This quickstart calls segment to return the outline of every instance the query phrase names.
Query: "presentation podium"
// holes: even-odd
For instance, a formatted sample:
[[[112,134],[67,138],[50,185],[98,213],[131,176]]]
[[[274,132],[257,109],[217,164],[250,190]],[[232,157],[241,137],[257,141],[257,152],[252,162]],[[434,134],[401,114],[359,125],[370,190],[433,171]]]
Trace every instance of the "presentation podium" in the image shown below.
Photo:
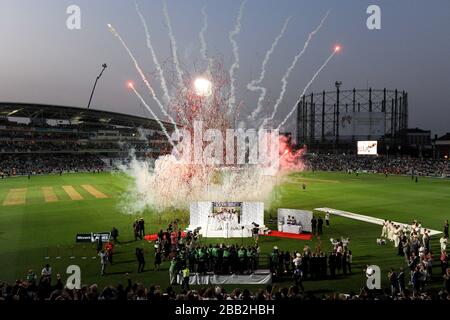
[[[277,213],[278,219],[278,231],[287,233],[300,234],[304,232],[312,232],[311,221],[313,217],[313,212],[308,210],[289,209],[279,208]]]

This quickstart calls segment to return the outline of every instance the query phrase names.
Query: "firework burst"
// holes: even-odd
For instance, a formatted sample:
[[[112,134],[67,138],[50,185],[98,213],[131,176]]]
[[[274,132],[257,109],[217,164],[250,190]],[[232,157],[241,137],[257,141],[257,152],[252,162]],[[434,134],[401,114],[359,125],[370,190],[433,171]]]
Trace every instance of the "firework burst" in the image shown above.
[[[266,130],[262,127],[257,129],[246,128],[245,121],[237,125],[243,102],[236,96],[235,73],[239,67],[239,48],[235,38],[241,30],[241,22],[245,4],[244,0],[240,7],[235,27],[230,33],[229,38],[232,48],[234,60],[229,71],[225,71],[225,65],[222,60],[208,55],[206,48],[207,15],[205,6],[202,9],[203,25],[199,35],[201,42],[200,53],[203,61],[206,65],[202,73],[190,73],[186,70],[181,70],[181,64],[176,50],[177,44],[168,14],[167,5],[164,0],[164,17],[169,30],[169,37],[172,49],[172,59],[176,72],[176,80],[171,82],[166,80],[164,71],[158,61],[144,17],[136,4],[137,11],[145,30],[147,43],[158,71],[161,90],[165,101],[163,105],[153,87],[151,87],[129,48],[112,26],[108,25],[112,33],[120,40],[149,91],[150,95],[157,104],[173,128],[166,128],[135,88],[133,82],[128,83],[130,88],[147,108],[158,122],[166,136],[171,136],[172,153],[160,156],[154,162],[133,158],[129,165],[121,167],[134,181],[122,202],[123,212],[138,213],[149,208],[161,212],[169,208],[186,209],[191,201],[263,201],[268,205],[273,199],[273,187],[288,173],[305,169],[301,159],[305,149],[294,149],[287,137],[280,135],[278,131],[295,109],[295,106],[282,123],[275,129]],[[260,77],[250,83],[249,90],[265,93],[265,89],[261,85],[270,56],[284,33],[289,19],[287,19],[280,33],[265,56]],[[304,47],[287,71],[288,76],[313,36],[322,25],[329,13],[328,12],[319,27],[310,34]],[[272,119],[287,87],[287,75],[283,80],[283,90],[270,118],[260,119],[264,123]],[[336,46],[334,51],[310,81],[307,88],[340,48]],[[252,117],[244,114],[244,118],[254,118],[262,108],[261,95]],[[170,96],[168,83],[172,84]],[[245,137],[240,140],[241,134]]]

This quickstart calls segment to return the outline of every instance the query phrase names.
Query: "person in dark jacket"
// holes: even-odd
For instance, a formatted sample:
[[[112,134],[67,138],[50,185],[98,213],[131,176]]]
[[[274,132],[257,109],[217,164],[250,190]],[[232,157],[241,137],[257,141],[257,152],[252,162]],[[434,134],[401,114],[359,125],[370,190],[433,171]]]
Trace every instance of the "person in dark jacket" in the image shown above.
[[[444,224],[444,236],[445,238],[449,238],[449,223],[447,219]]]
[[[319,217],[317,221],[317,233],[318,235],[322,235],[323,231],[323,221],[322,217]]]
[[[388,274],[391,290],[391,295],[394,296],[396,295],[399,290],[398,274],[395,272],[393,268],[391,268],[389,273]]]
[[[330,271],[330,277],[333,278],[335,277],[336,271],[336,254],[337,253],[333,252],[329,255],[328,262],[328,263]]]
[[[110,233],[111,234],[111,238],[112,238],[115,244],[119,243],[118,239],[119,233],[118,229],[114,227],[113,227]]]
[[[397,276],[398,282],[399,293],[403,293],[405,289],[405,275],[403,267],[402,268],[401,266],[400,271]]]
[[[136,256],[138,264],[138,273],[142,272],[144,271],[145,263],[144,249],[142,248],[136,248]]]
[[[99,235],[96,240],[97,242],[97,253],[98,253],[103,250],[103,243],[101,235]]]
[[[155,253],[154,264],[155,270],[159,270],[162,260],[162,257],[161,250],[159,249],[157,249]]]
[[[311,221],[312,234],[315,235],[316,233],[317,225],[317,221],[315,217],[313,217]]]
[[[133,229],[135,241],[137,241],[139,237],[140,238],[143,239],[140,236],[140,231],[139,227],[140,229],[139,221],[136,219],[133,224]]]
[[[145,234],[145,222],[143,218],[140,218],[138,222],[139,230],[139,236],[142,240]]]

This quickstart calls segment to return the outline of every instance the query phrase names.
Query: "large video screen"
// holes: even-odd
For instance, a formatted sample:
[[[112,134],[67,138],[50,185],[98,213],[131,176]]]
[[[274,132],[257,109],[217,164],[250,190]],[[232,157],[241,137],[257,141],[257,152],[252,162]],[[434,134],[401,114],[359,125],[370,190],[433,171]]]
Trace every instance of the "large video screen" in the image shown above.
[[[213,214],[233,213],[234,214],[240,215],[242,207],[242,202],[213,202]]]
[[[377,155],[377,141],[358,141],[357,144],[357,151],[358,155]]]
[[[213,216],[220,221],[234,221],[238,224],[240,224],[241,220],[242,204],[242,202],[213,202]]]

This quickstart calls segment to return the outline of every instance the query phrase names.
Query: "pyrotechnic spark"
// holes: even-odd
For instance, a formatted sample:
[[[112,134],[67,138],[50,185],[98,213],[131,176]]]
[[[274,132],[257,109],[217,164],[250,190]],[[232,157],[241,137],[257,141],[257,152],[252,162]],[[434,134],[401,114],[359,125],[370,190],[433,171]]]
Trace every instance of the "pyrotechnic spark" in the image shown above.
[[[163,0],[163,11],[168,30],[168,33],[171,45],[172,51],[172,58],[175,66],[179,84],[179,87],[182,88],[184,84],[183,83],[183,72],[180,66],[178,55],[177,50],[178,52],[177,44],[173,31],[171,24],[170,17],[168,11],[167,4],[167,0]]]
[[[330,61],[336,54],[340,49],[335,49],[331,54],[317,71],[305,87],[300,97],[296,102],[294,106],[289,113],[277,128],[278,130],[285,124],[289,117],[293,114],[297,107],[300,101],[315,79],[326,66]]]
[[[164,125],[157,116],[152,109],[148,105],[139,93],[135,88],[132,82],[130,82],[129,81],[128,86],[135,94],[146,108],[151,114],[158,123],[169,141],[173,148],[177,148],[176,147],[173,143],[169,134],[166,129]]]
[[[321,28],[331,11],[328,11],[322,19],[319,25],[309,34],[307,39],[301,51],[295,56],[293,61],[291,65],[287,70],[285,74],[282,79],[282,89],[276,102],[273,110],[272,114],[269,119],[265,119],[262,126],[264,126],[267,122],[267,120],[273,120],[274,117],[277,111],[279,106],[283,99],[286,91],[288,83],[288,79],[295,66],[306,50],[312,38]]]
[[[107,25],[113,35],[117,37],[133,62],[136,69],[140,75],[143,81],[147,87],[152,97],[158,105],[165,116],[167,116],[172,125],[174,125],[174,129],[178,132],[175,122],[171,116],[166,112],[161,102],[156,95],[155,91],[151,86],[133,54],[118,32],[116,30],[111,24]],[[166,130],[165,128],[159,120],[159,118],[155,115],[153,111],[151,111],[152,114],[158,122],[164,128],[163,131]],[[134,88],[134,86],[131,87]]]
[[[208,27],[208,17],[206,11],[206,6],[203,6],[201,10],[201,12],[203,19],[203,24],[201,29],[199,35],[201,46],[200,52],[202,56],[202,58],[206,61],[208,60],[207,55],[207,46],[205,38],[205,33]]]
[[[136,160],[134,156],[130,164],[120,168],[134,178],[133,183],[119,205],[124,212],[139,213],[148,208],[161,212],[169,208],[187,209],[191,201],[213,200],[220,201],[265,201],[268,205],[275,196],[272,191],[279,178],[293,170],[303,170],[303,164],[300,157],[304,150],[294,151],[287,138],[278,136],[278,130],[272,130],[257,143],[248,147],[249,154],[256,150],[258,155],[262,157],[262,162],[245,166],[234,164],[236,154],[226,154],[227,164],[197,162],[196,154],[197,150],[201,160],[210,156],[211,147],[216,145],[210,143],[210,128],[226,135],[232,127],[230,113],[239,111],[235,93],[236,70],[240,67],[239,52],[236,36],[240,33],[243,14],[246,0],[241,3],[234,28],[229,34],[234,61],[229,71],[224,71],[220,61],[215,62],[208,56],[205,37],[208,21],[205,8],[202,9],[203,25],[199,35],[201,44],[201,56],[208,59],[208,69],[204,77],[195,79],[181,72],[177,54],[177,47],[170,23],[166,0],[164,0],[164,14],[168,29],[172,50],[171,58],[177,68],[179,85],[177,95],[172,97],[170,102],[183,129],[178,131],[173,120],[173,125],[181,138],[180,143],[175,146],[163,124],[138,91],[132,81],[126,83],[129,87],[161,127],[175,151],[172,155],[160,155],[152,165],[151,160]],[[108,25],[112,33],[118,38],[133,62],[135,67],[158,106],[163,110],[162,105],[129,48],[112,26]],[[287,20],[279,35],[275,40],[262,62],[261,73],[251,84],[256,87],[262,84],[266,71],[266,67],[273,52],[287,27]],[[139,16],[146,32],[147,45],[152,53],[152,46],[149,32],[142,15],[136,5]],[[178,148],[183,151],[194,151],[194,160],[189,157],[180,162]],[[196,120],[204,124],[203,129],[199,129],[194,124]],[[196,136],[200,139],[200,143],[196,144]],[[211,94],[207,99],[201,97]],[[273,179],[272,175],[276,175],[278,179]]]
[[[236,79],[234,74],[237,69],[239,69],[240,64],[239,53],[239,48],[235,38],[241,31],[241,22],[245,6],[247,0],[243,0],[241,3],[236,21],[235,27],[229,34],[229,40],[231,44],[234,58],[234,62],[231,67],[229,71],[230,83],[230,94],[229,109],[229,113],[231,113],[236,101],[235,92],[235,83]]]
[[[257,108],[253,111],[250,117],[254,120],[262,108],[262,103],[265,97],[267,91],[265,87],[259,86],[264,79],[266,71],[266,66],[274,50],[277,46],[279,41],[283,36],[288,25],[290,20],[289,16],[285,21],[285,22],[280,32],[273,42],[271,48],[267,51],[264,59],[261,66],[261,70],[259,78],[250,82],[247,86],[248,90],[253,91],[260,91],[260,93],[257,104]]]
[[[150,51],[152,58],[153,61],[157,69],[159,75],[162,91],[163,89],[164,97],[167,104],[171,101],[163,70],[156,55],[151,39],[149,30],[146,22],[145,19],[140,10],[137,2],[135,0],[135,4],[136,10],[139,16],[143,26],[145,32],[146,38],[146,42],[147,46]]]

